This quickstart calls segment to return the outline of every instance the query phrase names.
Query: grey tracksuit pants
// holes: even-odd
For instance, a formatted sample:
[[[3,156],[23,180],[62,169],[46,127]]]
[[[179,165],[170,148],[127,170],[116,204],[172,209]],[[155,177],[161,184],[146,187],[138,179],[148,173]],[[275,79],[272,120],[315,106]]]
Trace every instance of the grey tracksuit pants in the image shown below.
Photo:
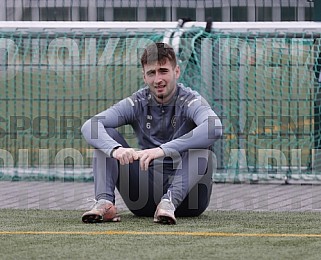
[[[115,202],[115,188],[117,188],[129,210],[136,215],[141,216],[153,216],[157,206],[161,199],[167,197],[167,191],[170,191],[172,201],[176,207],[175,216],[198,216],[206,209],[209,203],[212,189],[213,158],[210,150],[206,149],[190,150],[174,158],[165,158],[154,160],[147,171],[140,170],[138,160],[128,165],[120,165],[116,159],[112,158],[107,158],[103,152],[97,149],[94,153],[93,167],[95,187],[95,195],[96,199],[105,199]],[[124,147],[129,147],[124,138],[114,129],[107,129],[108,134]]]

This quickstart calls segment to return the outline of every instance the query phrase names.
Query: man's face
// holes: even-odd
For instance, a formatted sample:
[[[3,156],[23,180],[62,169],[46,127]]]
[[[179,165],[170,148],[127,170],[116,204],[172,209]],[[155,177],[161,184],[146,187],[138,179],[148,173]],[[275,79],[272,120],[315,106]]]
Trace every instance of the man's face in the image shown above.
[[[159,103],[166,103],[172,98],[175,93],[176,89],[176,82],[179,77],[180,73],[179,66],[173,67],[167,58],[165,64],[161,65],[157,62],[150,64],[145,65],[143,69],[143,74],[144,82],[148,85],[151,92]]]

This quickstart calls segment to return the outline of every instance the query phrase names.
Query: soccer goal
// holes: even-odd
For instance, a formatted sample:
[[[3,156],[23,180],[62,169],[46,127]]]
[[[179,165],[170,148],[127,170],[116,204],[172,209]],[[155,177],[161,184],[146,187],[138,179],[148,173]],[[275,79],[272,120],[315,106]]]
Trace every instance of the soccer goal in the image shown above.
[[[320,117],[321,24],[312,22],[211,23],[187,22],[180,26],[172,22],[1,22],[0,35],[0,51],[1,55],[0,72],[1,101],[0,130],[0,179],[35,179],[39,180],[66,179],[91,180],[92,149],[83,140],[80,129],[85,120],[139,89],[143,85],[139,60],[143,47],[158,40],[169,43],[175,48],[182,71],[181,81],[205,96],[222,120],[224,128],[224,137],[215,144],[213,157],[218,164],[213,175],[215,181],[321,180],[321,163],[319,152],[321,137]],[[132,129],[125,127],[120,129],[132,145],[136,144]]]
[[[183,29],[174,33],[168,41],[175,46],[184,68],[182,80],[194,87],[210,100],[213,107],[223,120],[224,136],[220,143],[214,146],[218,166],[216,176],[218,180],[244,181],[269,180],[305,180],[320,180],[320,124],[321,48],[320,43],[321,24],[312,22],[298,22],[239,23],[213,23],[210,30],[205,23],[187,23]]]

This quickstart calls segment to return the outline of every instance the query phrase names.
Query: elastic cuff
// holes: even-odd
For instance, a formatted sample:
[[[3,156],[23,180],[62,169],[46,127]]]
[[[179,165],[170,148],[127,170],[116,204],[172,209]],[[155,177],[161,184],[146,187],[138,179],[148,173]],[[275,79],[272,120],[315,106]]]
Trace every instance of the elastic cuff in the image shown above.
[[[114,159],[113,154],[117,149],[121,147],[122,146],[118,146],[114,148],[113,148],[111,152],[110,151],[110,156],[112,159],[113,157]]]

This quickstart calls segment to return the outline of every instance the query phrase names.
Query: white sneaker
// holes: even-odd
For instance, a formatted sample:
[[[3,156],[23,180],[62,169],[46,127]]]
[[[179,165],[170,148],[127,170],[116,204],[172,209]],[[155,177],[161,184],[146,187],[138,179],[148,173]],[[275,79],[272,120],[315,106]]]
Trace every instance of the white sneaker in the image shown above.
[[[155,223],[168,224],[175,224],[177,223],[174,212],[175,212],[175,207],[171,200],[171,196],[170,191],[168,192],[169,198],[170,199],[162,199],[158,205],[154,215],[154,221]]]

